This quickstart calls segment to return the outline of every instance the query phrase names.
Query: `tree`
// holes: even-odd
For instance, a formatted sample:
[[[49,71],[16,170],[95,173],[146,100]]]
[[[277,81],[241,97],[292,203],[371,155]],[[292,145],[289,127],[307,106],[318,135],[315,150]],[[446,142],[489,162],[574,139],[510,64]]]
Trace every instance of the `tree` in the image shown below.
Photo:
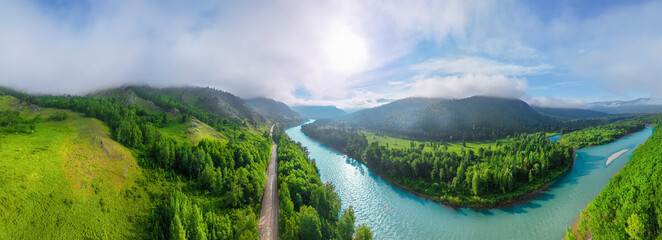
[[[566,229],[566,233],[565,240],[577,240],[577,239],[574,232],[572,231],[570,227],[567,227]]]
[[[207,240],[207,227],[203,220],[202,214],[201,213],[197,205],[193,204],[193,210],[191,214],[191,216],[189,234],[192,240]]]
[[[636,213],[634,213],[628,218],[627,223],[626,231],[629,236],[633,239],[639,240],[641,239],[645,239],[645,227],[640,218]]]
[[[167,114],[163,114],[162,121],[161,120],[162,127],[165,127],[167,123]]]
[[[338,224],[340,238],[344,240],[351,240],[354,233],[354,227],[355,219],[354,212],[352,206],[351,206],[346,210],[344,210],[341,218]]]
[[[372,240],[372,234],[370,228],[364,225],[361,225],[357,228],[356,233],[355,240]]]
[[[300,217],[301,239],[313,240],[322,239],[321,228],[321,224],[319,216],[316,210],[312,207],[307,205],[300,208]]]
[[[175,214],[175,215],[170,225],[170,235],[172,239],[179,240],[186,240],[186,232],[183,227],[180,219],[179,214]]]
[[[472,190],[473,192],[476,196],[480,194],[481,188],[480,183],[481,185],[481,178],[478,171],[475,171],[472,180]]]

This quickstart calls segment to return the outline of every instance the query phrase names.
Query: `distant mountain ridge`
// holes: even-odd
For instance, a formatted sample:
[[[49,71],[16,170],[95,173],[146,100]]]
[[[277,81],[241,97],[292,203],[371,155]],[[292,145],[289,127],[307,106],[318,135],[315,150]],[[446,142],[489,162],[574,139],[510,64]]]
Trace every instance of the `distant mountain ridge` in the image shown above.
[[[595,102],[587,104],[587,108],[591,110],[600,111],[612,114],[618,114],[641,113],[649,113],[662,112],[662,100],[658,99],[646,98],[640,98],[635,100],[625,101],[609,101]]]
[[[334,106],[293,106],[292,109],[307,118],[318,119],[326,119],[324,118],[330,119],[339,117],[348,113]]]
[[[611,116],[611,114],[606,113],[592,110],[575,108],[554,108],[544,107],[532,106],[534,110],[535,110],[544,115],[550,116],[556,118],[566,120],[586,118],[590,118],[603,117]]]

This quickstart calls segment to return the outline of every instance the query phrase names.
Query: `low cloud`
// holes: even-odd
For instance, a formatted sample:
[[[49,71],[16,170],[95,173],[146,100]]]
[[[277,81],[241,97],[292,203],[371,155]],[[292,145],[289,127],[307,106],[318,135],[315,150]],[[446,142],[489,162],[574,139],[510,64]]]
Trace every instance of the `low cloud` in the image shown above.
[[[547,73],[552,67],[546,64],[542,64],[533,66],[526,66],[515,64],[510,64],[490,59],[479,57],[475,57],[463,56],[465,57],[449,58],[443,58],[433,59],[413,66],[410,68],[423,74],[458,74],[471,73],[492,75],[499,74],[508,76],[537,75]]]
[[[561,108],[585,108],[585,103],[583,100],[576,98],[548,97],[528,97],[524,100],[531,105],[542,107]]]
[[[527,87],[527,81],[520,79],[507,77],[500,74],[493,75],[479,74],[466,74],[458,76],[447,76],[443,77],[439,76],[423,78],[415,81],[410,86],[411,95],[415,96],[430,97],[453,98],[463,98],[478,95],[501,97],[507,97],[518,98],[526,95]]]

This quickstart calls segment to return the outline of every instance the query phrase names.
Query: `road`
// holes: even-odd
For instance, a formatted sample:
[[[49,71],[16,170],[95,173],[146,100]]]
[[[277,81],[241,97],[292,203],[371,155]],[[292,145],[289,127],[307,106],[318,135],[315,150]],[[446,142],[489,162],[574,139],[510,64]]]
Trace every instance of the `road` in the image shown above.
[[[278,224],[279,216],[279,205],[277,179],[277,145],[274,141],[266,173],[267,179],[263,194],[262,207],[258,224],[259,238],[262,240],[277,240],[279,236],[279,228]],[[272,136],[274,125],[272,125],[270,132],[270,136]]]

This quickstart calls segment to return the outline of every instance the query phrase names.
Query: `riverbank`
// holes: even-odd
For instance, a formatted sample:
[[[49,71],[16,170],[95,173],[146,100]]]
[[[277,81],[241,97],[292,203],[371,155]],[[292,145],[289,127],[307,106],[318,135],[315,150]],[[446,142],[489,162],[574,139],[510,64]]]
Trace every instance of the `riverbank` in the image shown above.
[[[624,149],[620,151],[613,154],[609,157],[608,158],[606,162],[606,165],[608,165],[613,161],[619,157],[623,154],[630,150],[631,149]]]

